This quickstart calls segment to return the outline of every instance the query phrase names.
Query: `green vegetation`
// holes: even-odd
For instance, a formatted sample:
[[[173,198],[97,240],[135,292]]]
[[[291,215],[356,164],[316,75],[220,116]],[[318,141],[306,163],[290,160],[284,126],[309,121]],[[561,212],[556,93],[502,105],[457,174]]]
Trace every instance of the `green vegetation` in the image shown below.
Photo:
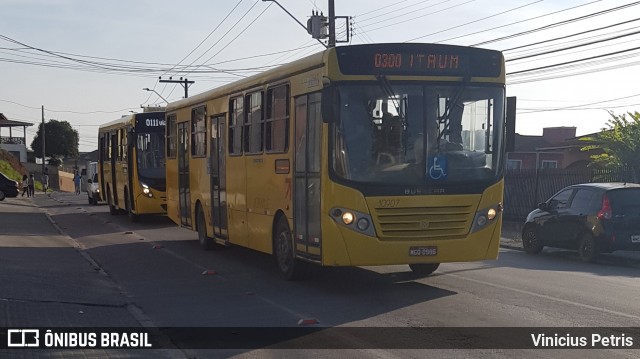
[[[48,163],[52,165],[60,165],[63,157],[73,158],[78,156],[78,148],[79,136],[77,131],[73,129],[70,123],[66,121],[51,120],[45,123],[45,143],[46,157],[50,158]],[[42,124],[40,124],[31,144],[32,150],[40,157],[42,153]]]
[[[28,174],[28,172],[16,158],[5,150],[0,150],[0,172],[1,172],[11,179],[13,179],[19,182],[19,186],[21,189],[22,178],[24,174]],[[42,185],[40,181],[36,180],[35,183],[35,191],[42,191]]]
[[[596,149],[601,150],[601,153],[590,156],[593,164],[607,167],[626,166],[632,170],[634,177],[634,182],[638,183],[640,179],[640,112],[636,112],[619,115],[610,112],[611,117],[608,122],[608,128],[603,128],[601,132],[593,136],[582,138],[590,144],[582,148],[583,152]]]

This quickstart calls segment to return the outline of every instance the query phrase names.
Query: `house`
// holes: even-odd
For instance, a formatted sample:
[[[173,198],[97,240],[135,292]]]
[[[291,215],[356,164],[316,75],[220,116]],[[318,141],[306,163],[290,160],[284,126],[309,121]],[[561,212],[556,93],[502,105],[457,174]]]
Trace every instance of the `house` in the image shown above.
[[[507,153],[507,169],[541,169],[552,168],[575,169],[586,168],[590,161],[590,157],[594,152],[590,152],[580,151],[587,144],[579,139],[590,135],[576,137],[576,127],[550,127],[543,129],[543,136],[528,136],[516,134],[514,151]]]
[[[28,122],[14,121],[8,119],[0,112],[0,148],[5,150],[14,155],[22,163],[26,163],[27,161],[26,127],[32,126],[33,124]],[[19,137],[14,137],[12,131],[14,127],[23,127],[23,135]],[[9,136],[4,136],[3,134],[4,128],[8,128],[8,132]]]

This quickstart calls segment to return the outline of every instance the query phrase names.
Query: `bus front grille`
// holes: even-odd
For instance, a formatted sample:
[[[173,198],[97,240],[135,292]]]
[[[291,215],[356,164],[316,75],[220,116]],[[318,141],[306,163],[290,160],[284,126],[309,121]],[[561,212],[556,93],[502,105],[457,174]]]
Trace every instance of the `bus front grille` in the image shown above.
[[[431,240],[463,238],[469,231],[474,214],[473,205],[460,205],[458,206],[442,206],[391,208],[374,208],[374,214],[377,233],[381,240]]]

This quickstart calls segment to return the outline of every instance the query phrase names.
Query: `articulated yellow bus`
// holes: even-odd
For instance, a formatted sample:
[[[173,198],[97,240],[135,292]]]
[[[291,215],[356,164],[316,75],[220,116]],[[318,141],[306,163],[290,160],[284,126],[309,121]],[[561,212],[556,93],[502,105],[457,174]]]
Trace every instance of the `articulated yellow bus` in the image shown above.
[[[116,214],[123,210],[127,213],[131,221],[136,221],[140,215],[155,214],[166,214],[166,180],[164,138],[166,121],[164,112],[147,112],[125,116],[112,122],[107,123],[99,127],[99,158],[98,165],[100,186],[103,198],[109,205],[111,214]]]
[[[314,262],[324,266],[358,266],[408,264],[413,271],[430,275],[443,262],[472,261],[497,258],[501,228],[506,132],[504,58],[500,52],[476,48],[428,44],[372,44],[332,48],[267,72],[167,105],[167,215],[179,225],[197,231],[200,242],[206,249],[221,245],[239,245],[274,255],[280,271],[290,280],[299,273],[299,260]]]

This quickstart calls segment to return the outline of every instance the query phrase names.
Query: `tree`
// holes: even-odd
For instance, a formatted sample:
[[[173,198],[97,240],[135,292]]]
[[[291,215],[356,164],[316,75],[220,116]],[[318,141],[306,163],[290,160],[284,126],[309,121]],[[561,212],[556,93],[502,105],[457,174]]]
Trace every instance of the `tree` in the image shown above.
[[[79,135],[77,131],[73,129],[70,123],[66,121],[51,120],[45,123],[45,156],[50,158],[49,164],[55,165],[59,165],[63,157],[78,157],[78,149]],[[42,156],[42,124],[40,124],[36,134],[31,144],[31,148],[37,156]]]
[[[606,167],[623,166],[629,167],[632,171],[636,184],[640,179],[640,112],[636,112],[619,115],[609,112],[611,117],[608,122],[608,129],[603,127],[602,131],[592,136],[581,139],[590,143],[581,149],[587,151],[595,149],[600,149],[602,153],[589,156],[594,164]]]

